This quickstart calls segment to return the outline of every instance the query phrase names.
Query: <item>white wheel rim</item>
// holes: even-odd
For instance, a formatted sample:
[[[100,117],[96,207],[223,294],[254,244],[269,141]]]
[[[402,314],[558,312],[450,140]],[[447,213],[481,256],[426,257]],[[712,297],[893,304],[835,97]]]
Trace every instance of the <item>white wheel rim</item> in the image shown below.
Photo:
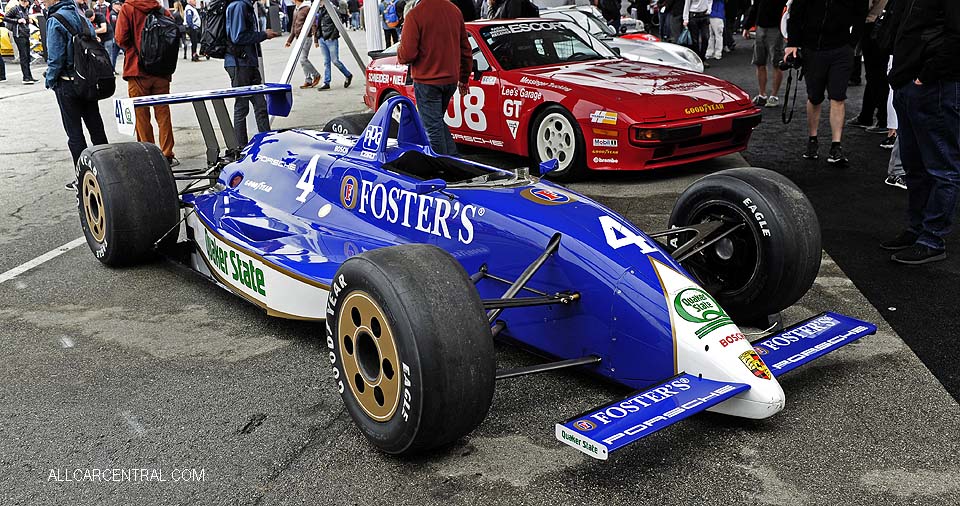
[[[536,144],[537,152],[540,160],[545,161],[555,158],[560,162],[555,172],[561,172],[570,167],[574,160],[576,147],[576,136],[574,128],[565,115],[558,113],[549,113],[540,123],[537,131]]]

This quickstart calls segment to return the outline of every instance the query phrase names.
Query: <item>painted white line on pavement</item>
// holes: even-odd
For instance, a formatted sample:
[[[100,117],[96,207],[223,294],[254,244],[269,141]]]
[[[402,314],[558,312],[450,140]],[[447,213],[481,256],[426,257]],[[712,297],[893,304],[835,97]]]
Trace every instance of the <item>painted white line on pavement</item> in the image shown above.
[[[60,343],[63,348],[73,348],[75,344],[73,340],[68,337],[64,336],[59,339]]]
[[[5,282],[36,267],[81,245],[86,243],[85,237],[80,237],[76,239],[31,260],[0,274],[0,284]]]

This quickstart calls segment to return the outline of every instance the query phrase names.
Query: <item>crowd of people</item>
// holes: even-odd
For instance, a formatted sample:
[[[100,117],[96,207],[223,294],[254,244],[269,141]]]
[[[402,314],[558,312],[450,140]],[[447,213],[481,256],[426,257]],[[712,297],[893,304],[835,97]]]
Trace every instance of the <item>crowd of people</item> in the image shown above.
[[[892,150],[885,183],[907,190],[910,210],[908,229],[881,247],[895,251],[891,259],[904,263],[924,263],[945,258],[943,238],[951,228],[960,192],[960,39],[960,2],[947,0],[621,0],[591,0],[609,24],[619,31],[621,16],[627,12],[658,27],[662,39],[686,44],[705,60],[718,60],[736,47],[735,33],[754,40],[752,63],[756,70],[757,90],[753,103],[762,107],[779,107],[785,69],[801,71],[806,89],[807,142],[801,158],[820,159],[819,116],[827,103],[831,137],[826,162],[837,167],[849,163],[842,144],[844,126],[886,135],[880,147]],[[30,23],[46,18],[44,48],[47,54],[46,86],[56,94],[74,163],[87,145],[81,125],[85,123],[93,145],[107,142],[96,104],[74,92],[73,34],[85,30],[99,40],[115,70],[119,53],[125,54],[122,73],[130,97],[169,93],[172,72],[149,73],[141,64],[141,33],[147,17],[157,14],[170,18],[183,36],[183,58],[198,62],[203,56],[199,47],[208,5],[197,0],[175,1],[170,9],[162,8],[157,0],[10,0],[3,20],[14,41],[25,85],[35,83],[30,66]],[[398,43],[398,60],[410,66],[418,106],[435,152],[452,154],[456,151],[442,118],[454,91],[466,84],[470,63],[463,23],[477,19],[535,17],[539,9],[529,0],[375,0],[387,46]],[[339,59],[339,32],[330,11],[349,29],[363,29],[362,0],[322,0],[314,25],[305,26],[311,0],[210,0],[210,4],[227,2],[225,18],[231,49],[221,58],[233,87],[263,83],[259,62],[261,42],[288,32],[287,47],[306,29],[308,41],[299,53],[305,88],[330,89],[333,66],[344,76],[343,87],[349,87],[354,77]],[[252,105],[258,129],[269,130],[269,121],[263,96],[236,99],[233,122],[240,145],[247,143],[246,118]],[[160,149],[173,167],[177,164],[168,107],[153,107]],[[848,86],[860,84],[863,73],[866,81],[860,110],[852,119],[845,118]],[[150,108],[137,108],[137,140],[154,143]],[[310,62],[310,46],[321,49],[324,61],[322,73]],[[0,62],[0,81],[7,76]]]

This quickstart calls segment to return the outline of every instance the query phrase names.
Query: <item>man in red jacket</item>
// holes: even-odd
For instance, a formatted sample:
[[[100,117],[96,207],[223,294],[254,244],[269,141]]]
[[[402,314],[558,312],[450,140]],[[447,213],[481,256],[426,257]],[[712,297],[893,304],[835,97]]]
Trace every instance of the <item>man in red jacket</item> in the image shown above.
[[[403,33],[398,50],[398,61],[403,64],[409,64],[414,86],[416,104],[433,150],[440,154],[455,155],[457,151],[451,135],[444,121],[444,116],[451,99],[458,90],[463,97],[469,93],[467,84],[472,65],[472,55],[460,9],[449,0],[421,0],[405,18]]]
[[[170,92],[171,75],[161,76],[150,75],[141,70],[138,56],[141,46],[141,36],[148,12],[162,7],[157,0],[125,0],[116,19],[115,43],[124,50],[123,79],[128,82],[128,94],[130,98],[145,96],[165,94]],[[159,147],[172,167],[179,164],[173,153],[174,141],[169,106],[153,106],[159,129]],[[150,108],[141,107],[136,109],[136,128],[137,140],[143,142],[156,143],[151,122]],[[169,10],[164,9],[165,16],[170,16]]]

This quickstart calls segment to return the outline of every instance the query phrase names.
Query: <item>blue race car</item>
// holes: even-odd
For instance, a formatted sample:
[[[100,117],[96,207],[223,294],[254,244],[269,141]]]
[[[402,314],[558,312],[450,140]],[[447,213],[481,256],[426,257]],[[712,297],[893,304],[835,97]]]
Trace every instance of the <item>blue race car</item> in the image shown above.
[[[106,266],[133,264],[160,253],[188,264],[198,273],[278,317],[323,321],[334,383],[356,425],[375,446],[391,454],[412,454],[453,442],[479,425],[488,413],[496,380],[573,366],[637,390],[634,394],[556,424],[557,439],[599,460],[628,444],[704,409],[754,419],[770,417],[785,406],[777,376],[876,330],[874,325],[829,311],[752,343],[735,322],[756,322],[793,304],[809,289],[818,271],[821,253],[818,221],[808,201],[791,182],[774,172],[752,168],[726,170],[699,179],[679,197],[666,230],[646,234],[615,212],[582,195],[532,176],[527,170],[509,171],[433,153],[413,104],[403,96],[389,99],[358,136],[298,129],[260,133],[246,146],[236,146],[223,98],[241,95],[266,94],[272,114],[285,114],[290,108],[289,85],[267,85],[219,91],[119,100],[117,123],[130,125],[132,107],[193,101],[207,142],[207,167],[171,170],[156,145],[139,143],[111,144],[87,149],[77,165],[80,221],[92,252]],[[497,371],[493,337],[506,338],[546,358],[545,364]],[[221,155],[204,102],[212,101],[228,148]],[[538,167],[541,174],[556,167],[555,160]]]

